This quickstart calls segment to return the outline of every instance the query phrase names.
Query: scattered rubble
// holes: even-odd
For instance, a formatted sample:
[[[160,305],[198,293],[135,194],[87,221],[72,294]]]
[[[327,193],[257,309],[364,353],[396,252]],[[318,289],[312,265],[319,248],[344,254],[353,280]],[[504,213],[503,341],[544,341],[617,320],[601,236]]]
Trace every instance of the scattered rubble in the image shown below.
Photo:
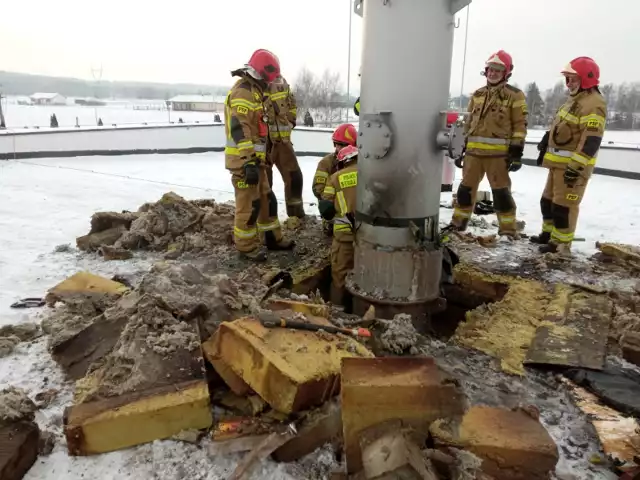
[[[35,395],[34,399],[38,408],[42,409],[43,408],[47,408],[58,396],[60,392],[56,389],[51,388],[38,393]]]
[[[576,408],[564,403],[553,376],[525,371],[524,364],[574,365],[575,357],[562,353],[577,342],[582,350],[591,345],[595,361],[603,363],[611,311],[616,310],[608,337],[632,356],[640,323],[632,288],[622,298],[613,284],[602,286],[597,274],[613,266],[593,260],[587,276],[578,266],[568,275],[561,271],[568,263],[551,256],[532,260],[516,255],[495,261],[502,248],[494,235],[483,237],[451,235],[452,242],[462,245],[463,263],[456,268],[456,285],[444,293],[464,319],[456,329],[457,315],[450,319],[453,342],[444,343],[429,339],[411,316],[398,313],[392,321],[376,319],[375,308],[362,318],[350,316],[321,300],[327,288],[329,243],[315,218],[285,222],[282,227],[299,245],[293,252],[274,252],[264,265],[253,265],[236,257],[232,244],[233,206],[209,200],[188,201],[170,191],[157,202],[143,205],[137,212],[103,212],[93,215],[89,234],[77,239],[78,248],[110,260],[131,258],[137,248],[160,252],[166,261],[157,262],[141,281],[125,284],[81,272],[51,290],[46,300],[55,307],[43,322],[53,357],[76,383],[74,404],[65,410],[64,431],[71,456],[108,452],[163,438],[197,444],[206,434],[210,455],[248,452],[230,478],[248,478],[269,455],[280,462],[293,462],[290,472],[298,472],[312,458],[325,458],[299,478],[326,478],[337,466],[362,478],[390,478],[394,475],[433,480],[547,478],[561,458],[591,458],[596,450],[584,416],[571,430],[562,424],[576,419]],[[350,327],[375,325],[375,338],[361,342],[341,334],[262,326],[263,315],[310,324]],[[46,408],[58,395],[52,388],[34,396],[39,408]],[[519,375],[512,378],[492,369],[491,361],[473,349],[498,358],[504,371]],[[45,431],[40,442],[40,452],[51,452],[53,439]],[[597,336],[576,337],[582,319]],[[624,271],[634,259],[627,250],[622,264],[614,267]],[[545,280],[549,274],[566,286],[554,289]],[[437,449],[424,450],[429,434],[435,436]],[[269,291],[272,278],[290,278]],[[374,357],[370,349],[378,354],[407,355],[412,357]],[[535,405],[521,402],[540,396]],[[530,356],[542,352],[545,361]],[[563,441],[556,447],[552,437]]]
[[[407,314],[396,314],[392,320],[377,320],[384,325],[386,329],[380,337],[380,341],[381,345],[385,350],[395,354],[400,355],[408,351],[413,354],[417,352],[415,346],[418,340],[418,333],[413,325],[411,316]]]
[[[0,358],[10,355],[18,344],[22,342],[30,341],[38,337],[41,333],[40,329],[36,323],[23,323],[22,324],[10,325],[6,325],[0,328]]]
[[[14,387],[8,387],[0,392],[0,425],[5,425],[13,422],[24,421],[33,421],[36,409],[35,404],[30,400],[25,391]]]
[[[522,480],[547,479],[554,469],[559,458],[556,445],[542,425],[524,412],[480,406],[475,406],[468,411],[459,423],[447,420],[438,420],[432,424],[430,430],[436,441],[436,446],[451,446],[468,450],[482,459],[482,470],[497,480]]]
[[[36,407],[23,390],[13,387],[8,387],[0,392],[0,478],[10,480],[20,480],[31,467],[37,458],[39,445],[40,431],[34,420]]]
[[[348,473],[356,473],[363,469],[359,433],[365,429],[390,420],[401,420],[419,432],[427,433],[429,425],[438,418],[458,417],[464,412],[466,401],[464,395],[454,381],[446,376],[438,367],[432,358],[422,357],[389,357],[385,358],[345,358],[342,363],[341,396],[344,446]]]

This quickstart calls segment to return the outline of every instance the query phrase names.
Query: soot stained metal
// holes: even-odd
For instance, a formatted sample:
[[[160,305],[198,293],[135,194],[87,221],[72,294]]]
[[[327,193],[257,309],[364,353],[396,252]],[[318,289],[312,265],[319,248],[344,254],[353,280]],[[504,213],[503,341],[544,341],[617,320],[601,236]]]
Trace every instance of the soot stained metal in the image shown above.
[[[440,294],[443,253],[439,240],[439,216],[443,150],[448,148],[451,154],[460,148],[462,137],[456,124],[450,131],[446,130],[455,14],[472,0],[355,0],[355,12],[363,18],[362,87],[358,145],[359,149],[358,198],[356,217],[358,227],[353,271],[348,282],[348,288],[354,296],[354,307],[357,313],[373,303],[379,316],[389,316],[400,311],[422,313],[441,310],[445,303]]]

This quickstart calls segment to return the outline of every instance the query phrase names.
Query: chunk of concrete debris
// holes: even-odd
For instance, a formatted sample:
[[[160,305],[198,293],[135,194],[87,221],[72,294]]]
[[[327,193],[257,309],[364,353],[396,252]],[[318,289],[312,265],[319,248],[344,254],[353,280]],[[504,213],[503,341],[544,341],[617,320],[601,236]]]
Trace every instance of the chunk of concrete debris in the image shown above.
[[[364,475],[367,480],[382,480],[396,478],[401,478],[405,480],[437,480],[438,478],[430,461],[422,454],[420,438],[413,435],[411,429],[403,428],[402,421],[391,421],[368,428],[360,434],[360,447],[362,451],[362,459]]]
[[[85,271],[81,271],[73,275],[49,290],[48,294],[45,298],[48,304],[52,304],[59,300],[63,300],[68,297],[80,296],[89,297],[96,295],[101,296],[105,295],[114,297],[118,297],[129,290],[125,285]]]
[[[141,213],[132,223],[128,231],[114,245],[119,248],[132,249],[148,247],[157,250],[166,250],[168,244],[181,235],[199,225],[205,215],[205,211],[172,191],[164,194],[158,202],[141,207]]]
[[[38,426],[33,422],[36,407],[23,390],[13,387],[8,387],[0,392],[0,480],[20,480],[31,467],[37,458],[40,433]]]
[[[297,433],[295,437],[274,451],[273,458],[279,462],[293,462],[301,458],[327,443],[332,442],[337,445],[342,443],[342,418],[340,405],[338,399],[333,399],[318,409],[310,412],[304,417],[297,427]]]
[[[120,260],[125,260],[129,259],[133,257],[133,253],[131,251],[120,248],[116,248],[111,246],[103,245],[98,249],[98,253],[102,256],[105,261]]]
[[[638,366],[640,366],[640,333],[636,332],[626,332],[621,338],[620,342],[622,350],[622,355],[625,360]]]
[[[213,337],[203,344],[205,356],[215,366],[218,359],[222,360],[236,375],[240,377],[273,408],[283,413],[290,413],[303,410],[322,403],[339,392],[340,360],[345,357],[370,357],[374,356],[366,348],[354,340],[333,335],[282,328],[266,328],[256,319],[247,317],[231,322],[223,322]],[[338,342],[347,343],[351,348],[338,348]]]
[[[177,434],[170,437],[170,439],[177,441],[194,444],[198,444],[205,433],[200,430],[192,429],[188,430],[183,430]]]
[[[468,450],[483,460],[482,470],[497,480],[526,480],[547,479],[554,470],[559,458],[556,445],[547,431],[539,422],[520,410],[515,411],[483,406],[471,407],[464,416],[461,422],[441,419],[433,423],[430,429],[437,445],[450,446]]]
[[[76,382],[75,405],[65,411],[64,428],[70,455],[84,455],[108,452],[159,439],[167,438],[183,430],[208,428],[212,422],[209,395],[197,326],[193,321],[179,320],[172,314],[173,310],[161,297],[143,294],[135,306],[135,313],[130,316],[114,349],[101,360],[92,365],[88,375]]]
[[[38,426],[33,422],[23,421],[19,421],[4,425],[0,425],[0,479],[5,480],[21,480],[35,462],[38,456],[39,442],[40,435]]]
[[[76,245],[81,250],[90,252],[98,250],[103,246],[110,246],[115,244],[127,230],[125,226],[119,224],[118,226],[94,233],[82,236],[76,238]]]
[[[129,229],[132,223],[140,214],[136,212],[128,212],[97,212],[92,215],[90,223],[91,225],[90,234],[101,232],[117,227],[122,226],[127,230]]]
[[[47,408],[51,403],[51,402],[55,400],[59,394],[59,390],[53,388],[37,393],[34,398],[35,398],[36,404],[38,408]]]
[[[34,339],[40,336],[41,332],[39,326],[35,323],[19,323],[21,324],[7,325],[0,328],[0,337],[15,336],[21,341],[29,341]]]
[[[20,339],[18,337],[11,335],[12,336],[0,337],[0,358],[6,357],[12,353],[17,345],[20,343]]]
[[[359,435],[364,429],[393,419],[402,420],[417,431],[426,435],[430,424],[438,418],[461,416],[465,410],[466,400],[459,387],[440,370],[432,358],[422,357],[403,358],[399,357],[386,357],[384,358],[345,358],[342,362],[341,394],[343,429],[347,469],[349,473],[356,473],[362,469],[362,462]]]
[[[596,247],[604,254],[610,257],[613,257],[633,267],[640,268],[640,248],[635,246],[615,243],[600,242],[596,242]]]
[[[44,431],[40,433],[40,438],[38,448],[38,453],[43,456],[47,456],[52,452],[56,442],[56,437],[54,433],[48,431]]]
[[[244,415],[253,416],[257,415],[266,409],[267,405],[263,399],[257,395],[239,396],[232,392],[227,392],[219,398],[218,403],[223,406]]]
[[[112,351],[131,316],[137,312],[137,304],[140,298],[137,292],[133,292],[120,298],[112,307],[107,309],[104,313],[84,322],[79,328],[65,333],[64,329],[68,322],[66,318],[62,318],[63,330],[59,333],[52,335],[49,348],[54,359],[71,379],[77,380],[83,377],[93,363],[99,361]]]
[[[401,355],[415,346],[418,340],[418,334],[413,325],[411,316],[407,314],[401,313],[394,316],[393,320],[378,320],[387,328],[380,337],[381,346],[386,350],[397,355]]]
[[[36,409],[36,405],[29,398],[24,390],[14,387],[9,387],[0,391],[0,424],[7,424],[19,421],[33,421]]]

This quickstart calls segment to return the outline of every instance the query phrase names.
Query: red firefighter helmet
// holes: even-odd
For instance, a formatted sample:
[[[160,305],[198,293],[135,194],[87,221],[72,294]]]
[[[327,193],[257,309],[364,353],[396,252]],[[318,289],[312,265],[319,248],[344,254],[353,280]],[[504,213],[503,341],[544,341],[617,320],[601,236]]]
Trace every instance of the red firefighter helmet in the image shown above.
[[[263,80],[268,83],[273,82],[280,74],[280,63],[278,57],[270,51],[263,49],[258,49],[253,53],[246,66],[254,71],[250,73],[255,73]]]
[[[337,155],[337,159],[339,163],[347,163],[352,159],[357,156],[359,151],[357,147],[352,145],[348,145],[340,150]]]
[[[351,124],[343,124],[338,126],[334,132],[332,138],[333,142],[338,144],[355,146],[357,139],[357,132],[355,126]]]
[[[493,54],[489,57],[485,63],[485,74],[490,65],[500,65],[504,67],[506,72],[506,78],[508,78],[512,72],[514,67],[512,57],[508,53],[503,50],[499,50],[499,51]]]
[[[561,72],[564,75],[570,74],[577,75],[581,81],[581,89],[589,89],[599,85],[600,69],[597,63],[591,57],[577,57],[570,62]]]

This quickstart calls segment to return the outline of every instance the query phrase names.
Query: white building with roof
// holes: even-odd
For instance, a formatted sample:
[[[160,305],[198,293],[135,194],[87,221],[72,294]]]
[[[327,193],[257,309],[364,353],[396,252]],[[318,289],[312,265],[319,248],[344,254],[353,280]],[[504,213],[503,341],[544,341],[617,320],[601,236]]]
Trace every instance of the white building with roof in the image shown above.
[[[179,95],[167,100],[167,102],[172,110],[177,111],[193,111],[216,112],[222,112],[224,108],[225,97],[221,96],[205,95]]]
[[[63,96],[57,93],[37,92],[30,96],[31,102],[36,105],[67,105],[67,99]]]

